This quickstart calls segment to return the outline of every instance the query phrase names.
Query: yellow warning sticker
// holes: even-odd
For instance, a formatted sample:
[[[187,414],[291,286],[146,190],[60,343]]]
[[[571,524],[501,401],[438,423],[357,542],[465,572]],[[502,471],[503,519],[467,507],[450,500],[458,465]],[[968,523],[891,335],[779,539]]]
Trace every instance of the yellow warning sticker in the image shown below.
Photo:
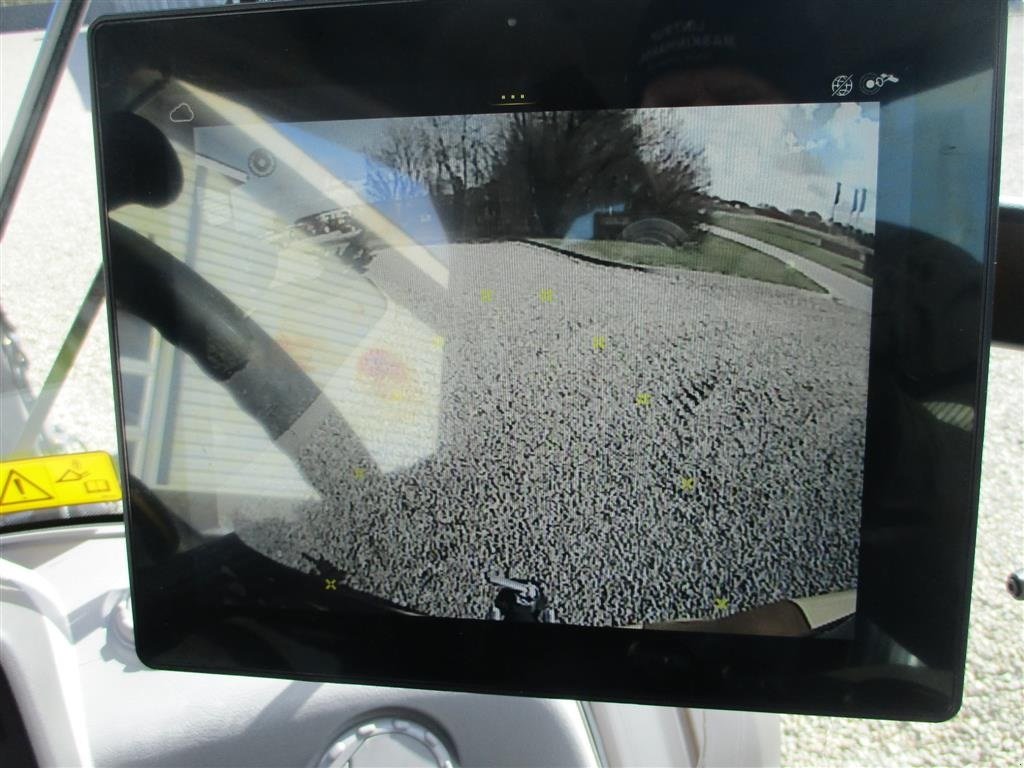
[[[0,514],[5,514],[63,506],[71,506],[121,500],[122,494],[117,473],[110,455],[103,452],[89,452],[0,462]]]

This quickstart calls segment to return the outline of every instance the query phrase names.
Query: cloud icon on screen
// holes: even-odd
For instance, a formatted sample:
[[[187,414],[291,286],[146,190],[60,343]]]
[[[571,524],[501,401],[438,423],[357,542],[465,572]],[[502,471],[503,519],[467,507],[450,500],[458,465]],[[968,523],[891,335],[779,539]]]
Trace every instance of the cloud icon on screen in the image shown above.
[[[170,121],[176,123],[184,123],[191,122],[195,117],[194,111],[188,103],[180,103],[170,112],[169,117]]]

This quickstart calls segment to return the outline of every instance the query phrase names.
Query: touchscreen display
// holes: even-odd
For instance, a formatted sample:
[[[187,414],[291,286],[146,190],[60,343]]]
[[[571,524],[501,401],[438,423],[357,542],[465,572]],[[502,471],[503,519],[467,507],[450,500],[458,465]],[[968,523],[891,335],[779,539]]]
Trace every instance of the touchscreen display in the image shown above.
[[[872,101],[587,111],[528,111],[528,94],[509,92],[487,114],[292,123],[264,122],[221,104],[227,124],[189,128],[190,143],[174,145],[183,169],[183,193],[164,209],[125,206],[110,215],[183,261],[257,324],[318,385],[321,395],[290,430],[273,435],[190,356],[163,340],[128,311],[117,314],[128,470],[198,530],[229,531],[277,563],[310,575],[314,590],[359,592],[405,612],[439,617],[678,629],[786,603],[798,606],[809,627],[825,627],[854,612],[862,500],[879,129],[879,105]]]

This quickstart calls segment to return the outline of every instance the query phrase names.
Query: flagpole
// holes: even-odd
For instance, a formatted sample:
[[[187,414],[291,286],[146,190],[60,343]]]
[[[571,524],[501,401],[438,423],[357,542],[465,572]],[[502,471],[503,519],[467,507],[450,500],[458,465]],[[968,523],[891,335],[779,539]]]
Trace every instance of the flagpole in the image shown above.
[[[840,200],[841,192],[841,182],[837,181],[836,184],[836,190],[833,203],[831,214],[829,220],[830,224],[835,224],[835,215],[836,209]]]

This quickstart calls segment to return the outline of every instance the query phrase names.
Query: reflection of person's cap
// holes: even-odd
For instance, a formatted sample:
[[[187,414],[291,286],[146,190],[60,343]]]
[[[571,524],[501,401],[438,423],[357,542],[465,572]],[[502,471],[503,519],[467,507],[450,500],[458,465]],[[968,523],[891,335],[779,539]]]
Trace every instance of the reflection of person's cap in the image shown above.
[[[745,41],[737,27],[736,16],[707,6],[688,4],[682,6],[677,2],[657,2],[652,5],[644,22],[641,26],[634,50],[633,69],[634,87],[639,88],[668,72],[714,66],[720,67],[743,64]]]
[[[636,102],[657,106],[681,106],[687,104],[764,103],[783,100],[782,78],[789,79],[793,66],[792,56],[803,50],[790,37],[790,29],[778,23],[777,10],[771,3],[756,4],[739,14],[733,6],[707,0],[654,0],[648,8],[634,41],[628,86]]]

